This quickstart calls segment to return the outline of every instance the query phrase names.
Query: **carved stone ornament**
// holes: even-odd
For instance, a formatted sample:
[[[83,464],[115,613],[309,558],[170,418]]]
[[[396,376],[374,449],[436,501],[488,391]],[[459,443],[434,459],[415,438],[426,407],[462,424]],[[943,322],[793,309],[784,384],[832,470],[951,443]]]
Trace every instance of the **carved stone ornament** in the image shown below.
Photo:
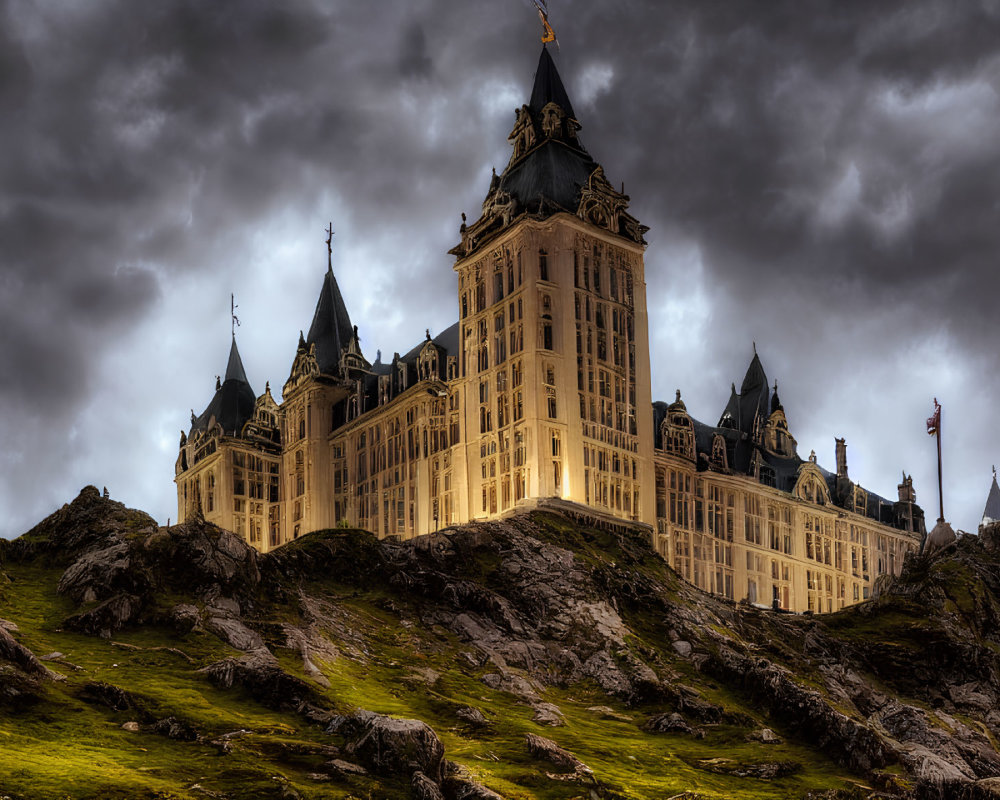
[[[513,151],[511,162],[515,161],[534,146],[537,140],[534,124],[527,104],[515,111],[516,119],[514,127],[507,139],[513,146]]]
[[[320,371],[317,362],[315,352],[315,344],[311,344],[307,347],[300,345],[295,358],[290,375],[283,388],[283,394],[287,396],[290,392],[306,381],[318,375]]]
[[[581,186],[581,194],[577,214],[583,220],[605,228],[615,233],[619,233],[619,219],[628,207],[627,198],[624,194],[617,192],[606,178],[602,166],[597,166],[590,175],[585,186]]]
[[[343,348],[339,364],[342,375],[346,378],[352,378],[356,376],[351,373],[364,372],[369,372],[371,367],[361,352],[357,326],[354,326],[353,334],[347,345]]]

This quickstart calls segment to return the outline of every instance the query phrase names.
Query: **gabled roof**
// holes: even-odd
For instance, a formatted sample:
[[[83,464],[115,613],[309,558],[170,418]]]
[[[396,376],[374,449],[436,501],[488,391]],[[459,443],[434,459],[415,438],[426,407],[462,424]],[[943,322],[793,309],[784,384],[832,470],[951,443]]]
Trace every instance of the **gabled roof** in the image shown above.
[[[331,266],[327,268],[306,341],[306,345],[315,344],[317,363],[322,373],[335,374],[339,371],[340,360],[343,349],[353,338],[353,327]]]
[[[222,427],[224,433],[232,435],[240,433],[245,423],[252,417],[256,396],[247,379],[240,355],[234,338],[231,346],[225,378],[205,410],[192,422],[191,431],[206,430],[213,416]]]
[[[983,515],[983,522],[1000,520],[1000,487],[997,482],[996,474],[994,474],[992,483]]]

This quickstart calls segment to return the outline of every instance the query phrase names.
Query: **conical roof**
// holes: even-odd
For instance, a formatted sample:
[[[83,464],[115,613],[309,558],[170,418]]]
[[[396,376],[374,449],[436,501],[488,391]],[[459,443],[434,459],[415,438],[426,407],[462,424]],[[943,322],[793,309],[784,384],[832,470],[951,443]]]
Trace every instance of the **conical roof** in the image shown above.
[[[740,430],[746,433],[752,433],[755,419],[759,416],[763,420],[769,416],[769,404],[770,394],[767,378],[756,350],[742,382],[740,392]]]
[[[756,393],[762,387],[767,387],[767,378],[758,355],[755,350],[753,358],[747,370],[741,385],[740,394],[745,396],[752,393]]]
[[[327,268],[308,335],[305,344],[315,344],[317,362],[321,372],[334,375],[338,370],[342,351],[353,339],[353,327],[331,266]]]
[[[235,338],[233,338],[224,381],[234,380],[249,385],[245,370],[236,343]]]
[[[193,421],[191,431],[206,430],[213,416],[222,427],[224,432],[232,435],[240,433],[244,425],[252,415],[256,399],[256,395],[249,384],[236,342],[233,337],[224,381],[216,391],[212,399],[204,411]]]
[[[1000,488],[997,481],[996,474],[994,474],[990,490],[984,512],[982,522],[985,524],[994,521],[1000,520]]]
[[[562,108],[569,117],[575,118],[571,104],[555,65],[546,47],[543,45],[535,75],[529,106],[532,112],[537,115],[550,102],[554,102]]]

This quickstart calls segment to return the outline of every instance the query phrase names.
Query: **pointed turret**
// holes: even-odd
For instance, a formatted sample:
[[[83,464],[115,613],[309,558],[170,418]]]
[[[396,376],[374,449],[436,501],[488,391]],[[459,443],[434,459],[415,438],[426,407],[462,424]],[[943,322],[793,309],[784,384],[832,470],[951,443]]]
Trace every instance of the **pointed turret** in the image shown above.
[[[337,374],[342,354],[345,348],[350,345],[353,334],[353,327],[331,266],[328,266],[323,282],[308,335],[305,340],[306,345],[315,345],[316,360],[321,372],[329,374]]]
[[[249,384],[241,358],[236,343],[235,338],[233,338],[224,381],[234,380],[249,386]]]
[[[1000,520],[1000,486],[998,486],[996,472],[994,471],[992,483],[987,500],[982,519],[981,525],[986,525]]]
[[[719,420],[718,427],[723,428],[737,428],[739,423],[739,401],[734,382],[731,385],[731,394],[726,406]]]
[[[192,431],[207,429],[213,418],[222,428],[224,433],[230,435],[238,435],[253,413],[256,396],[248,381],[235,339],[233,337],[224,381],[218,386],[212,399],[202,414],[192,420]]]
[[[478,221],[460,229],[463,241],[450,252],[460,257],[470,254],[526,213],[542,219],[561,212],[577,215],[582,219],[638,243],[644,243],[643,235],[648,229],[627,213],[628,197],[613,186],[604,175],[603,169],[587,152],[577,135],[581,127],[550,53],[543,47],[535,74],[529,102],[515,110],[515,125],[508,138],[513,148],[511,159],[501,175],[493,177]]]
[[[553,102],[560,106],[568,117],[575,118],[571,104],[555,65],[547,48],[543,45],[536,71],[531,95],[529,103],[529,107],[535,115],[540,115],[543,109],[548,103]]]
[[[743,380],[740,391],[740,430],[746,433],[752,433],[755,425],[767,419],[769,415],[769,403],[770,395],[767,378],[758,355],[754,349],[754,355]]]
[[[766,422],[772,412],[769,408],[770,393],[766,375],[755,349],[754,355],[744,377],[738,395],[734,384],[732,385],[730,398],[719,421],[719,427],[729,427],[734,428],[747,435],[751,435]]]

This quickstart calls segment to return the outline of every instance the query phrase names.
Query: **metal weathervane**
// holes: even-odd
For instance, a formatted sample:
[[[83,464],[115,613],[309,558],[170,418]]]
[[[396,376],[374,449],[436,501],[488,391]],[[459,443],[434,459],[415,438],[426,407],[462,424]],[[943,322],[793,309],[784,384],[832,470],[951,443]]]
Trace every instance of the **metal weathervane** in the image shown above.
[[[532,0],[538,14],[543,27],[543,34],[541,40],[543,44],[554,42],[558,50],[559,45],[554,32],[548,20],[547,0]]]
[[[234,300],[234,294],[231,294],[231,318],[232,336],[235,340],[235,327],[240,326],[240,322],[238,318],[235,314],[235,310],[238,306]]]
[[[334,232],[332,225],[330,221],[328,228],[323,230],[328,234],[326,241],[328,249],[328,267],[332,270],[332,243]]]

